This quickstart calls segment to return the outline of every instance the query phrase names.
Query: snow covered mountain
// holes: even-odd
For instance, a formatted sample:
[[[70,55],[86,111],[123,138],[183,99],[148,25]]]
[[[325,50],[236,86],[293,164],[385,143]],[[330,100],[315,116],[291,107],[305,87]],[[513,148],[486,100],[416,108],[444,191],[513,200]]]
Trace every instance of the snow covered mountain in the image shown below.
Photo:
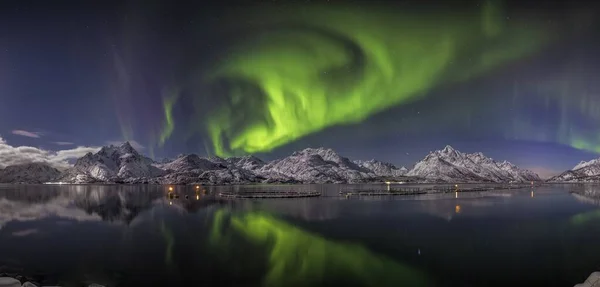
[[[154,166],[164,170],[168,173],[177,172],[194,172],[199,173],[208,170],[227,168],[224,165],[217,163],[211,161],[194,154],[188,155],[181,155],[176,159],[170,162],[163,164],[158,164]]]
[[[383,162],[374,159],[367,161],[363,161],[357,160],[353,162],[363,168],[369,170],[376,175],[382,177],[393,177],[404,176],[409,170],[404,167],[398,168],[390,163]]]
[[[433,181],[448,182],[507,182],[514,181],[518,182],[533,181],[538,181],[541,179],[536,174],[530,171],[521,169],[514,165],[506,161],[499,163],[481,153],[468,154],[459,152],[450,146],[446,146],[444,149],[429,153],[424,159],[416,163],[415,166],[405,175],[420,177]]]
[[[202,158],[195,154],[181,155],[176,159],[165,164],[154,165],[164,171],[166,175],[149,181],[162,184],[242,184],[252,182],[259,182],[263,179],[256,176],[252,171],[257,166],[264,163],[259,159],[251,156],[238,158],[233,158],[223,159],[218,157]]]
[[[301,151],[298,151],[287,157],[270,162],[255,171],[259,175],[268,178],[288,179],[305,183],[333,183],[360,182],[375,177],[374,173],[367,169],[334,152],[332,149],[320,148],[315,149],[308,148]]]
[[[522,182],[533,181],[540,181],[541,179],[538,174],[530,170],[522,169],[511,163],[507,161],[502,161],[504,162],[497,164],[503,171],[507,172],[510,178],[514,181]]]
[[[239,168],[247,170],[251,170],[253,171],[258,169],[265,165],[265,162],[258,158],[254,156],[245,156],[243,157],[234,157],[226,159],[227,162]]]
[[[54,169],[33,164],[29,167],[9,168],[0,172],[0,181],[11,182],[41,182],[55,181],[69,183],[142,183],[157,184],[241,184],[257,182],[262,183],[353,183],[382,181],[391,178],[406,179],[410,177],[420,180],[448,182],[481,182],[536,181],[540,178],[533,172],[523,170],[508,162],[497,162],[480,153],[468,154],[462,153],[448,146],[442,150],[430,153],[409,171],[405,167],[399,168],[391,164],[375,160],[363,161],[352,161],[327,148],[309,148],[295,152],[289,156],[269,162],[265,162],[254,156],[224,158],[216,157],[204,158],[194,154],[180,155],[176,159],[155,162],[137,152],[127,141],[126,142],[118,146],[105,146],[95,154],[89,153],[77,160],[74,166],[61,174]],[[596,165],[586,165],[586,169]]]
[[[4,169],[0,170],[0,183],[43,183],[52,180],[56,178],[60,175],[60,171],[44,163],[29,163],[27,164],[9,166]]]
[[[548,180],[550,182],[596,182],[600,181],[600,159],[594,159],[587,162],[583,161],[578,164],[570,170],[568,170],[557,176],[553,177]]]
[[[166,172],[154,166],[152,160],[140,154],[127,142],[117,146],[110,145],[102,148],[95,154],[89,153],[77,160],[73,168],[66,171],[58,180],[59,182],[80,183],[103,182],[117,182],[132,178],[153,177],[160,176]]]

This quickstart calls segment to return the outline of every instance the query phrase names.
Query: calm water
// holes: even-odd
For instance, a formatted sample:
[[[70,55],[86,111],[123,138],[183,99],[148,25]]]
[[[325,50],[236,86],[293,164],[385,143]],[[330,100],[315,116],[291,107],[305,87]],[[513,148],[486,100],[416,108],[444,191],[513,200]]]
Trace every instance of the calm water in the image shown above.
[[[207,192],[196,197],[194,187],[175,187],[180,199],[168,200],[165,186],[0,186],[0,273],[21,274],[42,283],[75,286],[92,282],[113,286],[171,286],[176,284],[190,286],[546,286],[571,286],[584,281],[591,272],[600,270],[600,206],[592,200],[570,194],[574,186],[547,186],[522,190],[387,198],[375,197],[346,199],[337,196],[339,190],[362,187],[333,185],[267,187],[263,186],[217,188],[201,187]],[[221,200],[210,195],[220,190],[265,189],[319,189],[326,195],[320,198],[248,200]],[[600,186],[586,186],[588,192],[598,189],[600,195]]]

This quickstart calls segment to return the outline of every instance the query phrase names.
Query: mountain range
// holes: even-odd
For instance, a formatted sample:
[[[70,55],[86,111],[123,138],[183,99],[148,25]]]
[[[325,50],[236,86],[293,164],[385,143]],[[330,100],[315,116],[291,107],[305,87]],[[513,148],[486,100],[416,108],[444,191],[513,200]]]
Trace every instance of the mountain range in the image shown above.
[[[327,148],[307,148],[280,159],[266,162],[254,156],[224,158],[216,157],[201,157],[194,154],[180,155],[175,159],[156,162],[135,150],[129,142],[116,146],[112,145],[103,147],[96,153],[89,153],[77,160],[74,166],[62,172],[43,163],[35,163],[18,166],[11,166],[0,171],[0,182],[9,183],[31,183],[56,182],[77,184],[94,183],[118,183],[177,184],[210,184],[214,185],[229,184],[264,183],[355,183],[393,181],[430,182],[516,182],[539,181],[537,174],[520,168],[506,161],[498,162],[480,153],[466,154],[447,146],[443,149],[430,153],[410,170],[372,159],[368,161],[351,160]]]
[[[450,146],[446,146],[444,149],[431,152],[422,160],[416,163],[415,166],[405,175],[418,177],[441,182],[516,182],[539,181],[539,176],[532,171],[521,169],[507,161],[499,162],[487,157],[481,153],[468,154],[459,152]]]
[[[550,182],[596,182],[600,181],[600,159],[594,159],[589,161],[582,161],[571,169],[564,172],[557,176],[553,177],[548,180]]]

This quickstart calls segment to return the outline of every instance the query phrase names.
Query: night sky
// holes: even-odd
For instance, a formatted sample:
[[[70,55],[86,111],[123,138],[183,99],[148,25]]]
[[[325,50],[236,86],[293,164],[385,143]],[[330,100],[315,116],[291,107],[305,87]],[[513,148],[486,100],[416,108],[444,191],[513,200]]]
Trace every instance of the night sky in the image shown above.
[[[409,167],[430,152],[449,144],[464,152],[480,152],[499,160],[507,160],[545,176],[571,168],[580,161],[596,158],[600,152],[600,76],[599,6],[591,1],[272,1],[193,1],[0,1],[0,153],[8,163],[26,161],[41,155],[60,165],[96,147],[127,140],[155,159],[186,153],[225,156],[251,154],[270,160],[307,147],[330,147],[354,159],[378,159]]]

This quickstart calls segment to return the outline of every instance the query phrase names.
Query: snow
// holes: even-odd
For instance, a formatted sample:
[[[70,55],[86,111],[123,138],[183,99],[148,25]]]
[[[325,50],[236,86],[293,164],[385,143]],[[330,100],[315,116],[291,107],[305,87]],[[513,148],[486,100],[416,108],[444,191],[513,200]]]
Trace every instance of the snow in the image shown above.
[[[371,171],[354,163],[347,158],[340,156],[331,149],[321,148],[316,149],[308,148],[301,151],[295,152],[288,157],[270,162],[258,169],[256,173],[266,178],[276,177],[282,179],[287,179],[304,183],[335,183],[360,182],[376,176]]]
[[[570,170],[578,170],[589,166],[596,165],[600,165],[600,159],[592,159],[594,160],[586,161],[582,161],[577,165]]]
[[[152,160],[139,154],[128,142],[126,142],[118,146],[111,145],[100,149],[96,154],[89,153],[77,160],[73,168],[66,171],[59,179],[59,181],[78,183],[105,182],[115,182],[127,178],[154,177],[162,175],[164,171],[154,166]]]
[[[415,166],[405,175],[410,176],[420,177],[432,180],[446,182],[512,182],[540,181],[540,178],[536,174],[530,171],[522,169],[506,161],[499,163],[481,153],[466,154],[459,151],[448,145],[442,150],[431,152],[422,160],[416,163]]]
[[[600,283],[600,272],[593,272],[586,280],[584,283],[575,285],[575,287],[589,287],[598,286]]]
[[[284,158],[266,162],[254,156],[249,156],[225,158],[215,157],[204,158],[194,154],[182,155],[173,160],[154,161],[138,153],[128,142],[116,146],[112,145],[101,148],[96,154],[89,153],[79,159],[72,168],[59,175],[57,170],[52,176],[47,176],[49,181],[67,183],[116,183],[187,184],[241,184],[254,182],[271,183],[354,183],[380,181],[392,179],[405,179],[409,176],[429,181],[462,182],[500,182],[540,180],[535,173],[521,169],[508,162],[499,163],[481,153],[466,154],[447,146],[441,150],[430,153],[409,171],[404,167],[399,168],[390,163],[378,161],[374,159],[366,161],[353,161],[328,148],[308,148],[295,152]],[[42,178],[39,172],[30,180]]]
[[[375,160],[376,159],[372,159],[368,161],[359,161],[361,160],[354,161],[357,165],[365,169],[369,170],[373,173],[378,176],[385,177],[390,177],[403,176],[409,171],[404,167],[398,168],[392,164]]]
[[[572,169],[566,171],[561,174],[550,179],[547,181],[554,182],[596,182],[600,181],[600,159],[595,159],[588,161],[582,161],[578,164]]]

